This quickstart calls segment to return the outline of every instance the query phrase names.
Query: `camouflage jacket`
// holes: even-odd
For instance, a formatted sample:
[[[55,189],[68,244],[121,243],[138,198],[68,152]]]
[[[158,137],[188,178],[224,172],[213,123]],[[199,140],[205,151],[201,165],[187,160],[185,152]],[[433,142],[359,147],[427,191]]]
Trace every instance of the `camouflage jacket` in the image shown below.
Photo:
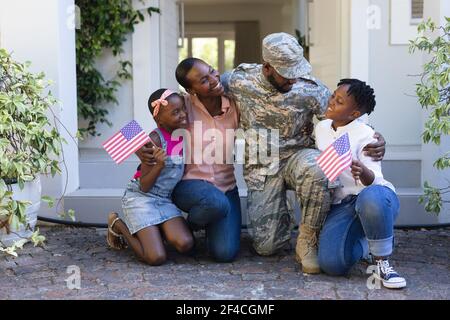
[[[279,153],[279,166],[272,168],[270,163],[250,163],[249,158],[250,147],[246,144],[244,175],[249,190],[263,190],[267,175],[276,174],[278,170],[288,158],[302,148],[314,148],[315,143],[312,135],[302,135],[302,129],[312,124],[314,114],[321,119],[326,107],[331,93],[327,87],[319,81],[309,75],[306,79],[300,79],[288,93],[280,93],[267,81],[262,72],[262,65],[254,64],[241,64],[236,69],[222,76],[223,85],[235,100],[240,112],[240,126],[246,132],[250,129],[278,129],[279,139],[271,147],[278,147]],[[266,148],[271,148],[269,142]]]

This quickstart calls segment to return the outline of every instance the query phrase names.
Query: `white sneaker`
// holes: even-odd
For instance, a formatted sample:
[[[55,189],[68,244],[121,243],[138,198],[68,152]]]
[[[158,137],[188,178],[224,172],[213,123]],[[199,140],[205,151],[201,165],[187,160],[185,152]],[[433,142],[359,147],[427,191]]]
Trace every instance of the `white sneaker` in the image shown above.
[[[389,263],[390,262],[386,259],[382,260],[376,260],[377,266],[377,271],[376,275],[377,275],[380,281],[382,281],[383,286],[390,289],[398,289],[406,287],[406,280],[397,273]]]

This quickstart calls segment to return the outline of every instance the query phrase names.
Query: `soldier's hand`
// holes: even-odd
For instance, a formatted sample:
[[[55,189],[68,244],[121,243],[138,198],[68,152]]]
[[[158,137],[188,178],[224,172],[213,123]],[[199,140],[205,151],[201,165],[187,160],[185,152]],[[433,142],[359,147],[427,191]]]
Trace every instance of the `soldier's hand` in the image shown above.
[[[385,152],[385,145],[386,143],[384,138],[380,133],[376,132],[373,137],[378,141],[367,145],[363,148],[364,154],[370,157],[375,161],[380,161],[384,158]]]
[[[314,123],[312,122],[308,122],[306,123],[305,123],[301,130],[302,135],[305,136],[311,136],[314,130]]]

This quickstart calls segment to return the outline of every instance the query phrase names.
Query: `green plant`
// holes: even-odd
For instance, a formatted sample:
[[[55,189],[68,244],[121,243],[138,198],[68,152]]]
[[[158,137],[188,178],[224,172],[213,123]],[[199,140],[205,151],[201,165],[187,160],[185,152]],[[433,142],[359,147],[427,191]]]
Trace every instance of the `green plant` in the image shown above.
[[[59,163],[56,157],[61,154],[61,147],[63,140],[56,129],[51,127],[46,114],[56,102],[51,93],[44,93],[48,84],[44,79],[45,75],[42,73],[34,74],[28,71],[29,62],[23,64],[13,60],[6,50],[0,48],[0,183],[0,228],[17,229],[20,224],[24,224],[26,220],[25,210],[28,202],[13,200],[11,184],[17,183],[22,190],[25,182],[31,181],[41,174],[55,174],[60,171]],[[35,245],[42,242],[43,238],[35,233],[32,238]],[[20,247],[24,243],[11,247],[13,253],[16,247]]]
[[[76,30],[77,89],[78,109],[78,114],[89,121],[87,127],[78,129],[81,134],[100,135],[95,128],[98,122],[112,125],[107,118],[108,110],[104,108],[104,104],[109,103],[118,104],[115,94],[120,86],[120,80],[131,79],[130,67],[132,66],[131,62],[120,58],[123,51],[122,46],[128,34],[134,31],[134,25],[144,20],[144,14],[134,9],[130,0],[76,0],[75,4],[79,7],[81,15],[81,28]],[[95,66],[95,62],[105,48],[110,48],[114,56],[119,56],[119,66],[114,79],[105,79]],[[146,10],[150,16],[152,12],[160,13],[158,8],[151,7]]]
[[[424,143],[433,143],[440,146],[442,136],[446,136],[450,135],[450,44],[450,18],[446,17],[446,26],[437,26],[431,19],[422,23],[418,26],[419,37],[414,40],[410,41],[410,51],[412,54],[416,50],[423,51],[430,55],[431,60],[424,65],[420,83],[416,84],[416,93],[422,107],[430,111],[430,115],[425,124],[425,128],[422,137]],[[437,214],[441,211],[443,202],[449,202],[444,196],[450,192],[450,185],[442,188],[435,188],[425,181],[424,186],[424,195],[420,197],[419,201],[425,204],[425,208],[428,212],[432,212]],[[439,170],[445,170],[450,167],[450,150],[437,159],[432,166]],[[440,32],[434,39],[426,36],[425,32],[436,32]]]

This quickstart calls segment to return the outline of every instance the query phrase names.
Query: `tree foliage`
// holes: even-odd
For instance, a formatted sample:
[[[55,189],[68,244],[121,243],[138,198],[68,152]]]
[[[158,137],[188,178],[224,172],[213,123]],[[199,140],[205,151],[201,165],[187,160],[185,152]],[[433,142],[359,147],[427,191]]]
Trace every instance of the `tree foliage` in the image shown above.
[[[420,83],[416,84],[416,93],[422,107],[430,111],[422,136],[424,143],[433,143],[440,146],[442,136],[450,136],[450,86],[449,82],[450,78],[450,18],[446,17],[446,26],[437,26],[430,18],[428,21],[421,23],[418,27],[419,36],[414,40],[410,41],[410,52],[413,53],[417,50],[425,52],[430,56],[430,60],[424,65]],[[432,212],[437,214],[441,211],[443,202],[450,202],[445,198],[446,194],[450,193],[450,181],[448,186],[441,188],[435,188],[425,181],[424,186],[424,195],[420,197],[419,201],[425,204],[425,208],[428,212]],[[447,170],[450,166],[450,151],[447,151],[436,160],[433,165],[438,170]],[[436,32],[438,35],[433,38],[425,36],[430,32]]]

